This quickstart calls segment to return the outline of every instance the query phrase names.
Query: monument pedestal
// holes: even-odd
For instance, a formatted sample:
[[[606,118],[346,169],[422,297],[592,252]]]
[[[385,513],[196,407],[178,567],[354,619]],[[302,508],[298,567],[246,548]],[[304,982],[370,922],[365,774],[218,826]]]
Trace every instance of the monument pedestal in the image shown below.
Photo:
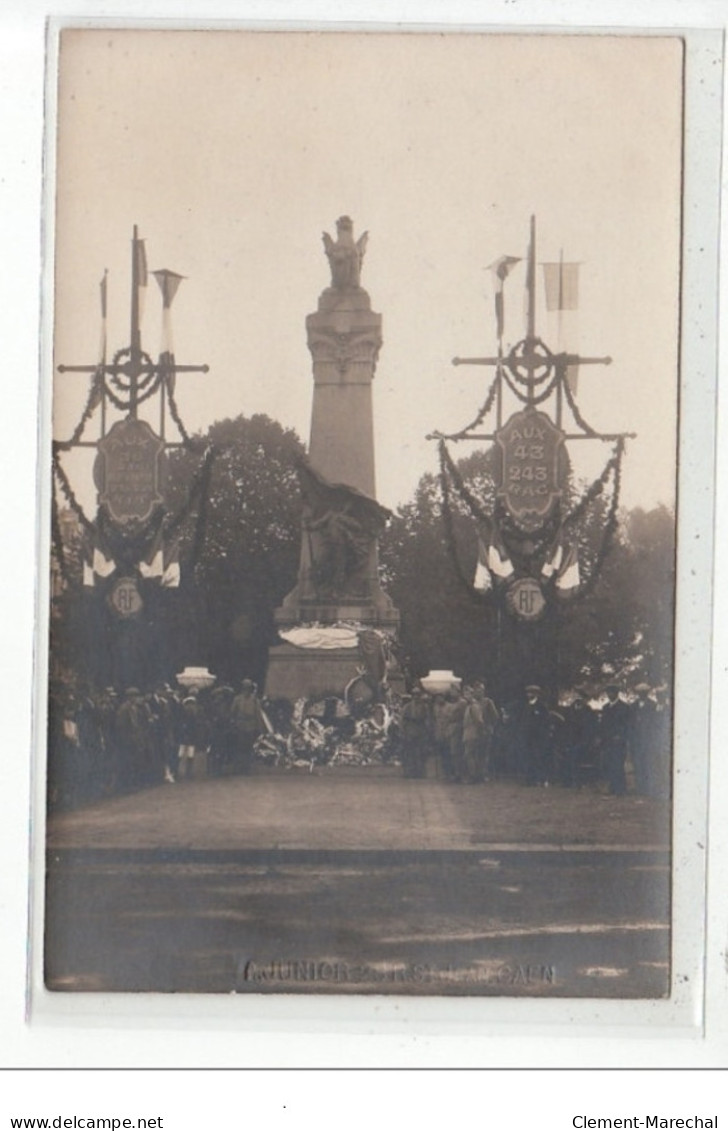
[[[361,665],[361,658],[357,648],[321,649],[299,648],[287,642],[270,649],[268,671],[266,683],[266,695],[272,699],[283,698],[294,701],[300,698],[321,699],[333,696],[340,698],[346,685],[357,676]]]
[[[330,696],[342,697],[347,684],[361,671],[363,659],[357,646],[336,648],[300,647],[287,641],[270,649],[265,694],[272,699],[324,698]],[[343,624],[363,629],[376,629],[392,636],[396,635],[399,625],[399,615],[387,594],[379,589],[375,599],[364,604],[319,604],[296,600],[296,589],[275,613],[276,622],[281,632],[307,625],[333,626]]]
[[[376,502],[372,396],[372,384],[381,341],[381,315],[372,311],[369,297],[359,281],[367,235],[354,242],[351,219],[342,216],[337,223],[338,241],[323,237],[332,273],[332,285],[321,293],[317,311],[306,318],[307,342],[312,355],[314,385],[308,462],[303,460],[298,472],[305,501],[298,582],[274,614],[277,627],[284,636],[288,630],[345,624],[361,630],[373,629],[396,634],[400,615],[380,585],[378,565],[378,536],[390,513]],[[270,649],[266,694],[272,698],[340,696],[364,663],[354,636],[351,647],[301,647],[288,642]]]

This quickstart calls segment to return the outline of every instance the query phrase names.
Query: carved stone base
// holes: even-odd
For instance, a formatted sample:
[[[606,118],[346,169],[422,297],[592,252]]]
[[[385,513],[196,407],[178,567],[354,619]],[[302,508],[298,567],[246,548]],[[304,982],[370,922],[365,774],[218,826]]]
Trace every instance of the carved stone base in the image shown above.
[[[361,671],[362,661],[358,648],[324,649],[303,649],[287,643],[271,647],[264,695],[271,699],[285,698],[292,702],[300,698],[319,699],[330,697],[343,698],[346,686]],[[405,687],[403,675],[396,663],[387,673],[387,683],[390,689],[400,694],[404,693]]]
[[[362,661],[357,648],[327,649],[304,649],[285,643],[274,647],[270,651],[265,693],[270,699],[284,698],[293,701],[299,698],[323,698],[331,696],[342,697],[346,686],[357,674]]]

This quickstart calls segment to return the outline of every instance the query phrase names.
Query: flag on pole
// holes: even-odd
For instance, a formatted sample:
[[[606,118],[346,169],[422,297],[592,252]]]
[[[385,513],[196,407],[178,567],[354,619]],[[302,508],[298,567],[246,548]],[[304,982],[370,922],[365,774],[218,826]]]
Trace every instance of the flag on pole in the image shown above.
[[[486,592],[492,587],[493,577],[503,581],[510,579],[516,571],[496,526],[482,524],[478,542],[478,556],[473,587],[480,592]]]
[[[571,543],[565,550],[562,561],[559,568],[555,585],[559,596],[568,597],[574,594],[580,585],[580,574],[577,548],[575,543]]]
[[[137,238],[135,242],[136,256],[136,275],[137,285],[141,287],[147,287],[148,275],[145,245],[145,241]]]
[[[560,531],[549,550],[541,570],[541,575],[546,581],[555,577],[555,588],[560,596],[565,597],[572,595],[580,584],[580,576],[577,544],[573,541],[566,541],[563,536],[564,532]]]
[[[169,309],[181,282],[185,277],[167,269],[160,269],[152,272],[156,279],[161,291],[163,300],[163,309]]]
[[[97,584],[98,579],[107,579],[116,569],[116,563],[105,551],[100,545],[95,530],[85,537],[83,548],[83,586],[92,587]]]
[[[139,573],[146,580],[158,580],[163,588],[178,588],[180,583],[179,540],[166,541],[160,528],[144,558],[139,563]]]
[[[563,257],[557,262],[543,262],[543,269],[547,312],[558,312],[557,346],[560,352],[567,349],[574,354],[577,349],[575,321],[564,318],[564,312],[576,312],[579,306],[579,262],[564,262]],[[579,365],[569,365],[566,376],[571,392],[577,394]]]
[[[490,591],[493,585],[492,576],[488,567],[487,561],[488,549],[487,544],[479,536],[478,543],[478,555],[476,565],[475,576],[473,582],[473,588],[477,591],[483,593]]]
[[[107,314],[107,289],[108,269],[105,269],[104,274],[100,283],[101,312],[102,316],[102,323],[104,327],[106,326]]]
[[[504,332],[504,309],[503,292],[504,282],[515,265],[521,261],[518,257],[503,255],[489,265],[488,270],[493,271],[495,278],[495,308],[496,316],[497,338],[500,345]]]
[[[169,380],[172,393],[174,389],[174,349],[172,337],[171,316],[170,312],[172,302],[184,276],[166,269],[162,269],[152,272],[160,288],[163,302],[162,313],[162,335],[159,364],[161,369],[169,374]]]
[[[487,559],[488,567],[495,576],[502,580],[507,580],[514,574],[515,568],[496,528],[492,532]]]
[[[164,567],[161,582],[163,588],[178,588],[180,584],[181,576],[179,556],[179,541],[166,545],[163,559],[164,563]]]
[[[554,576],[560,568],[563,560],[563,546],[559,538],[555,545],[551,549],[542,567],[541,574],[544,579],[548,580]]]
[[[107,349],[107,281],[108,271],[105,269],[100,286],[101,323],[98,367],[92,378],[92,382],[95,387],[90,402],[90,408],[95,409],[101,401],[103,396],[103,371],[106,365]]]
[[[570,310],[578,310],[578,276],[580,264],[576,262],[559,262],[543,262],[546,303],[547,311]]]
[[[148,280],[148,275],[145,245],[145,241],[136,237],[134,244],[135,268],[137,294],[138,312],[140,324],[143,317],[144,311],[146,291]]]

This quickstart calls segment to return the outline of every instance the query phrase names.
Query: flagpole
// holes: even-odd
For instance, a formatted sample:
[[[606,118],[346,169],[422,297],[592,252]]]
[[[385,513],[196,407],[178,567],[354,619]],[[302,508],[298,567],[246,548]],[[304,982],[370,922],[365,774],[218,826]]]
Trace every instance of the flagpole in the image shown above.
[[[564,264],[563,253],[563,248],[560,249],[559,270],[558,299],[557,330],[557,347],[560,354],[564,352],[563,333],[563,300],[564,296],[563,277],[563,268]],[[562,400],[563,394],[562,381],[558,380],[556,387],[556,423],[558,428],[562,430]],[[568,370],[564,372],[564,379],[568,379]]]
[[[168,380],[175,371],[171,323],[171,304],[183,277],[166,269],[160,269],[152,272],[159,286],[162,297],[162,335],[160,345],[159,363],[161,379],[160,390],[160,438],[165,439],[166,410],[167,398],[170,393],[168,385]]]
[[[106,267],[101,286],[102,328],[101,367],[105,370],[107,358],[107,334],[108,286],[108,270]],[[101,413],[100,418],[100,427],[101,439],[105,438],[106,432],[107,410],[107,398],[105,372],[102,371]]]
[[[504,319],[504,279],[500,277],[500,272],[496,271],[496,324],[498,337],[497,342],[497,361],[496,374],[497,386],[496,395],[497,399],[496,406],[496,425],[499,430],[502,425],[502,371],[503,349]]]
[[[535,215],[532,214],[530,224],[530,242],[528,252],[527,290],[527,328],[526,337],[529,349],[535,341]],[[529,380],[528,389],[528,403],[530,407],[533,403],[534,393],[533,382]]]
[[[140,360],[141,346],[139,318],[138,241],[138,229],[136,223],[133,228],[132,253],[131,325],[130,334],[130,360],[129,415],[134,421],[137,417],[137,406],[138,376]]]
[[[493,272],[497,345],[497,354],[496,358],[480,359],[469,359],[453,358],[453,364],[460,364],[472,361],[476,364],[492,364],[496,366],[496,412],[497,428],[502,427],[502,404],[503,400],[502,391],[503,382],[504,334],[504,291],[505,281],[513,265],[521,260],[517,258],[504,255],[490,264],[488,269]]]

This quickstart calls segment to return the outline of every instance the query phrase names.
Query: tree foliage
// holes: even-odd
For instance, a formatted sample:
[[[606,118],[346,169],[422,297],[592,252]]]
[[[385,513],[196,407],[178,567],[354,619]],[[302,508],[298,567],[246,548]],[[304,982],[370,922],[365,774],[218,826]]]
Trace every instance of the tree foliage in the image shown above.
[[[385,584],[400,612],[402,645],[413,676],[434,668],[451,668],[467,679],[480,677],[507,696],[517,684],[533,679],[550,686],[553,692],[575,686],[598,690],[612,677],[632,685],[643,679],[654,685],[670,685],[672,674],[674,580],[674,515],[664,507],[621,513],[617,529],[595,586],[584,596],[554,605],[544,621],[534,626],[513,620],[497,587],[484,598],[471,591],[477,556],[477,525],[466,505],[453,493],[451,501],[453,539],[448,538],[438,477],[427,474],[421,479],[412,502],[400,508],[381,540],[380,552]],[[598,495],[574,529],[583,576],[587,576],[597,559],[609,508],[608,497]],[[471,455],[457,463],[459,473],[487,512],[491,510],[494,496],[492,450]],[[566,512],[583,493],[585,487],[570,481]]]
[[[196,539],[196,518],[188,519],[182,533],[183,585],[194,610],[188,630],[188,652],[211,666],[221,678],[236,679],[245,673],[262,680],[267,646],[274,638],[273,611],[296,582],[300,548],[301,502],[294,462],[304,449],[297,435],[264,415],[243,416],[214,423],[205,435],[195,438],[213,444],[217,451],[204,510],[204,525],[196,561],[191,561]],[[183,504],[200,462],[199,452],[181,449],[170,458],[169,503],[171,511]]]
[[[674,515],[664,507],[623,513],[596,585],[583,597],[552,605],[549,614],[535,626],[513,621],[497,585],[486,597],[472,592],[478,541],[477,523],[465,502],[452,492],[450,511],[452,538],[444,518],[440,478],[423,474],[411,501],[400,507],[379,540],[382,581],[401,614],[400,651],[411,678],[435,668],[452,669],[467,679],[482,678],[506,699],[518,682],[545,682],[553,693],[575,685],[599,690],[609,679],[669,686],[672,681],[675,562]],[[207,664],[221,679],[236,681],[246,674],[263,684],[269,645],[276,640],[273,612],[296,583],[301,539],[301,501],[295,463],[305,450],[297,435],[264,415],[219,421],[197,439],[195,450],[180,448],[168,457],[167,506],[170,517],[183,508],[197,479],[204,447],[212,443],[217,453],[200,515],[193,509],[181,528],[182,587],[149,595],[147,635],[125,644],[129,669],[136,671],[141,653],[150,667],[171,674],[185,664]],[[69,545],[74,583],[55,603],[54,654],[74,668],[88,655],[92,676],[101,677],[98,656],[113,653],[112,640],[136,630],[113,622],[101,593],[83,591],[80,581],[80,549]],[[583,576],[597,560],[609,509],[608,493],[595,497],[574,529]],[[486,512],[491,512],[495,498],[493,449],[469,455],[457,464],[459,473]],[[569,478],[567,512],[585,490]],[[152,655],[164,642],[164,655]]]
[[[380,539],[380,556],[384,585],[401,614],[400,638],[409,673],[416,678],[434,667],[485,674],[490,666],[482,643],[491,628],[492,613],[481,600],[476,599],[460,578],[449,551],[442,515],[439,486],[436,477],[426,473],[421,479],[412,502],[400,507]],[[455,526],[463,560],[474,564],[477,544],[474,522],[456,513]]]

